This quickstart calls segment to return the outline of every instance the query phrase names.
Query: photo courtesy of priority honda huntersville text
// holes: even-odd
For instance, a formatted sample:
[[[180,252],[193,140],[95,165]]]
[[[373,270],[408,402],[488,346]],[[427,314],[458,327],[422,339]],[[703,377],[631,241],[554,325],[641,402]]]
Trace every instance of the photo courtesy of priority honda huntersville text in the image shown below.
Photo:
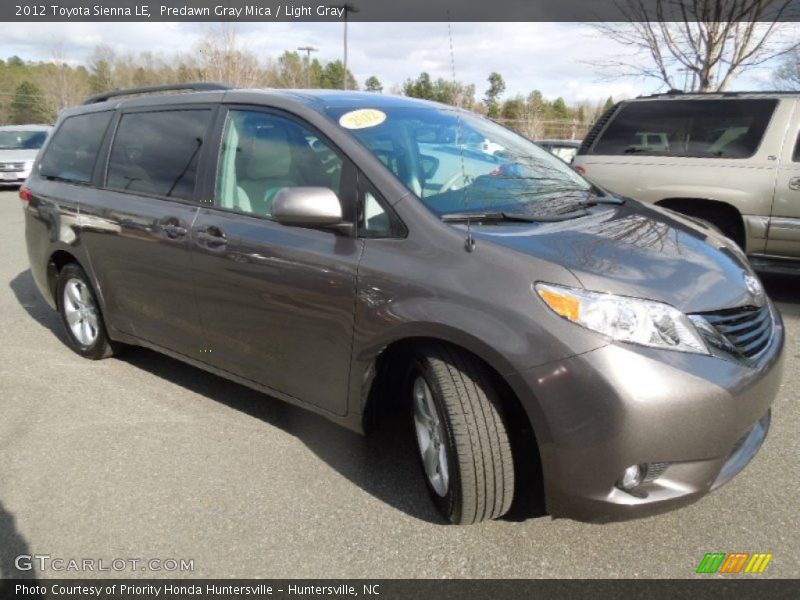
[[[559,158],[500,125],[467,111],[427,101],[359,92],[232,89],[207,83],[113,91],[62,112],[22,189],[28,254],[35,283],[50,305],[59,311],[70,347],[85,358],[104,359],[130,346],[145,346],[318,413],[352,430],[367,432],[389,414],[405,415],[432,499],[446,519],[464,525],[507,514],[529,468],[540,474],[545,506],[552,516],[600,522],[649,515],[691,503],[730,480],[752,460],[768,434],[771,405],[780,384],[784,334],[781,318],[738,245],[715,229],[666,209],[617,196],[587,181]],[[390,414],[388,405],[406,407]]]

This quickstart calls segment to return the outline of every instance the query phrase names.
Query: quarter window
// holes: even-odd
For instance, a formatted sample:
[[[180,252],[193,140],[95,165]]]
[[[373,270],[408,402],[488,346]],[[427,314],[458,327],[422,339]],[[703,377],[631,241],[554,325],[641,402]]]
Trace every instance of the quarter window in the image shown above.
[[[365,195],[364,202],[363,223],[364,231],[373,234],[388,234],[390,231],[390,218],[388,213],[374,195],[368,191]]]
[[[216,204],[220,207],[245,213],[269,217],[272,213],[272,201],[281,188],[298,186],[327,187],[341,196],[343,161],[331,148],[311,131],[293,121],[274,114],[252,111],[232,110],[229,114],[223,139],[216,193]]]
[[[360,191],[357,220],[359,236],[377,238],[389,237],[404,237],[406,232],[403,224],[370,183],[360,176]]]
[[[193,194],[199,157],[211,117],[211,109],[193,109],[123,114],[113,142],[108,170],[107,187],[114,189],[172,198],[191,199]]]
[[[112,110],[78,115],[66,118],[61,125],[46,149],[39,168],[40,176],[47,178],[53,178],[76,183],[86,183],[90,182],[100,146],[113,114]]]
[[[793,162],[800,162],[800,133],[798,133],[798,135],[795,146],[793,156]]]
[[[621,108],[595,145],[592,153],[600,155],[654,155],[713,158],[747,158],[755,153],[777,104],[777,100],[761,99],[733,99],[729,100],[673,100],[633,102]]]

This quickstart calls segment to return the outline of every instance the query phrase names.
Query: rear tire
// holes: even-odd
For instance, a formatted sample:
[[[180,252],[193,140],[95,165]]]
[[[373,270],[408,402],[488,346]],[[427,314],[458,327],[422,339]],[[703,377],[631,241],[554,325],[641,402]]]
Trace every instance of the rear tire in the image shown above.
[[[77,263],[71,263],[64,266],[59,272],[56,288],[57,305],[66,334],[69,346],[78,354],[88,359],[97,360],[112,356],[117,349],[115,344],[108,338],[99,304],[94,291],[84,270]]]
[[[475,357],[445,344],[427,345],[412,361],[406,388],[411,397],[412,419],[424,476],[433,501],[442,515],[454,524],[470,524],[503,516],[510,508],[514,495],[514,464],[502,408],[488,368]]]

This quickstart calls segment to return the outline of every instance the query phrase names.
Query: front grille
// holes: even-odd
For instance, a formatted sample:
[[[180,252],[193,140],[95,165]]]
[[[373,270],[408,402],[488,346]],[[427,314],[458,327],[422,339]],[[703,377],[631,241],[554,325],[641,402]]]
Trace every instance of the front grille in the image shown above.
[[[753,358],[766,348],[772,333],[773,323],[768,305],[760,307],[749,306],[740,308],[728,309],[700,314],[731,346],[740,355],[747,358]]]
[[[19,171],[24,170],[25,164],[23,163],[0,163],[0,171],[5,172]]]

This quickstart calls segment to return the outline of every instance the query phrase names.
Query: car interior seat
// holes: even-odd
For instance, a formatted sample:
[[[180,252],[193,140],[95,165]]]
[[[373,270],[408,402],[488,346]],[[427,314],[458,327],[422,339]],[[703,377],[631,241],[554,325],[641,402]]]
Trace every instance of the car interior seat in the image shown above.
[[[242,141],[241,150],[241,158],[237,166],[237,204],[239,210],[259,215],[271,216],[272,199],[281,188],[296,185],[296,179],[293,167],[293,153],[287,132],[280,128],[259,129],[258,134]]]

